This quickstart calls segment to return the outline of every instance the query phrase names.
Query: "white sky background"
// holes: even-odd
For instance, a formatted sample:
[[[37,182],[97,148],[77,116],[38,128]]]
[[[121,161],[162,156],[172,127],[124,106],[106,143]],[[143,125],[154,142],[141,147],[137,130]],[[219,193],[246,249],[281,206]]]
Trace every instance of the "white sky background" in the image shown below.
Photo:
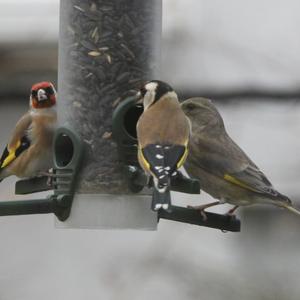
[[[56,41],[58,37],[59,19],[59,1],[57,0],[0,0],[0,39],[1,43],[6,42],[13,42],[17,41],[19,42],[38,41],[43,42]]]
[[[271,0],[242,1],[236,0],[227,1],[215,0],[163,0],[164,7],[163,24],[163,32],[164,36],[163,45],[162,78],[169,81],[177,87],[213,89],[258,88],[276,90],[289,90],[297,89],[300,85],[300,58],[299,17],[300,3],[296,0],[279,0],[275,2]],[[15,41],[56,41],[58,34],[58,16],[59,0],[0,0],[0,42]]]
[[[176,75],[172,79],[176,86],[181,85],[185,86],[224,89],[251,87],[276,90],[298,89],[300,85],[300,57],[299,18],[300,2],[296,0],[280,0],[275,2],[271,0],[242,1],[236,0],[227,1],[217,0],[164,0],[165,7],[164,16],[164,30],[165,44],[163,54],[165,66],[176,66],[177,72],[172,69],[170,73]],[[165,68],[164,77],[168,76],[169,70]]]

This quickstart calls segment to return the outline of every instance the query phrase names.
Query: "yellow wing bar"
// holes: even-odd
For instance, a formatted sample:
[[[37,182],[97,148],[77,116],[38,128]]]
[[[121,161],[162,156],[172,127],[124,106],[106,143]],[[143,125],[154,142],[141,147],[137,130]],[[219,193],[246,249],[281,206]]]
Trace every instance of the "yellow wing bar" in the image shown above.
[[[257,192],[257,190],[251,187],[237,179],[232,176],[228,174],[225,174],[223,178],[231,183],[241,187],[252,191]]]
[[[144,156],[143,153],[142,149],[139,147],[139,154],[141,159],[144,166],[147,170],[150,170],[150,165]]]
[[[177,164],[177,168],[180,168],[184,163],[187,157],[188,153],[188,148],[186,145],[185,150],[183,155]]]
[[[8,153],[0,167],[2,169],[4,168],[12,162],[16,157],[16,151],[21,144],[21,143],[19,140],[15,148],[8,150]]]
[[[185,145],[184,143],[185,149],[184,153],[183,155],[177,164],[177,165],[178,170],[184,163],[188,155],[189,150],[188,148],[188,144],[189,140],[186,140]]]

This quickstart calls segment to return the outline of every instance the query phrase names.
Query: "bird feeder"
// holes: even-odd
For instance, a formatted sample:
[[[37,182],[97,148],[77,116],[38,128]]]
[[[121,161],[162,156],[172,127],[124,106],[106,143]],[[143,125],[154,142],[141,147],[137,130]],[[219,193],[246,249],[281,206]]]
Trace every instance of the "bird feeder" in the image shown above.
[[[162,1],[118,0],[114,1],[102,0],[85,1],[81,0],[60,1],[60,26],[58,80],[58,119],[61,126],[57,130],[54,141],[54,155],[53,194],[44,199],[0,203],[0,215],[43,213],[53,213],[58,217],[57,226],[65,228],[110,228],[155,230],[159,219],[165,219],[232,231],[239,231],[240,227],[239,221],[230,217],[207,212],[207,220],[203,221],[196,210],[174,206],[172,212],[159,211],[158,213],[151,211],[151,187],[137,160],[136,124],[143,110],[141,106],[137,106],[134,95],[138,87],[146,80],[159,78],[161,31],[161,21]],[[197,180],[187,178],[180,173],[171,181],[171,190],[187,193],[200,193],[200,186]],[[45,177],[16,182],[16,193],[23,194],[49,190]]]
[[[119,156],[116,143],[112,138],[112,116],[115,109],[142,81],[157,77],[159,73],[160,57],[161,15],[161,0],[143,1],[131,0],[109,1],[100,0],[88,1],[77,0],[77,1],[61,1],[60,14],[59,71],[58,82],[59,99],[58,103],[59,119],[61,125],[68,121],[87,146],[84,162],[77,186],[70,219],[58,225],[63,227],[94,228],[122,228],[155,229],[157,222],[157,215],[149,210],[151,198],[148,192],[133,194],[129,187],[123,172],[124,166]]]

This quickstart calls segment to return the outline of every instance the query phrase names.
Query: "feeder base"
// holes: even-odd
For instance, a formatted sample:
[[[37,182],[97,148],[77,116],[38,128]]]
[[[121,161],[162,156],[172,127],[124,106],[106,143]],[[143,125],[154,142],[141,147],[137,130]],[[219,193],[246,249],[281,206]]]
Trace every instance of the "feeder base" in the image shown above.
[[[63,222],[56,220],[56,226],[60,228],[106,229],[125,229],[148,230],[157,230],[157,213],[155,213],[150,210],[151,202],[151,195],[124,195],[92,194],[76,194],[74,197],[71,214],[67,220]]]

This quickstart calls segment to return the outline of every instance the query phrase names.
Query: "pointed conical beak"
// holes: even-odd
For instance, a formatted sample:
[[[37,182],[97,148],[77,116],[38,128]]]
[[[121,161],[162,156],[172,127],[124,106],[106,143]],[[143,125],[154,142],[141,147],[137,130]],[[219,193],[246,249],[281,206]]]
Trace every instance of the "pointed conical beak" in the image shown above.
[[[42,101],[46,100],[48,98],[46,93],[44,89],[39,89],[37,94],[37,98],[39,102]]]
[[[142,95],[140,91],[139,90],[136,94],[136,103],[139,104],[143,104],[143,99]]]

